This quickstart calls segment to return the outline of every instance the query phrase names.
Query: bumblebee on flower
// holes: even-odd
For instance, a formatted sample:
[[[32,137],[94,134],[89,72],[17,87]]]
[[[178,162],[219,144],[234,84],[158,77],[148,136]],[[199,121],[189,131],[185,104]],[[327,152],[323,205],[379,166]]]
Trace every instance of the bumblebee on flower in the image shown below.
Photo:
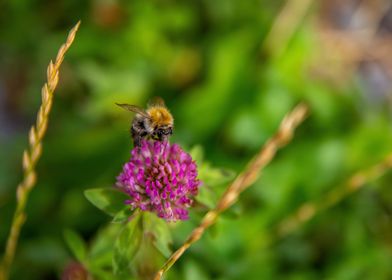
[[[130,205],[132,209],[140,208],[143,211],[149,211],[154,212],[161,218],[171,221],[184,220],[188,219],[188,208],[193,204],[193,197],[197,195],[200,182],[197,178],[197,167],[191,156],[182,150],[178,144],[171,145],[168,141],[168,136],[172,134],[173,120],[168,110],[164,110],[164,102],[160,101],[161,107],[152,109],[150,108],[145,112],[138,107],[131,105],[121,104],[120,106],[137,113],[131,129],[134,142],[134,145],[129,162],[124,165],[122,173],[117,178],[117,182],[116,186],[129,195],[130,197],[125,203]],[[145,116],[151,116],[149,119]]]

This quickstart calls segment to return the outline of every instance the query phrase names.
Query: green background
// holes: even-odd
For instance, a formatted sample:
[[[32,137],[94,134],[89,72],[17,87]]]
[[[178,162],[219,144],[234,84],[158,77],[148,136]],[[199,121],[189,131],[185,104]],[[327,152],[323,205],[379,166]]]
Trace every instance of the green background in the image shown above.
[[[355,172],[381,161],[392,149],[391,110],[391,78],[384,75],[372,79],[365,60],[349,61],[350,52],[345,53],[319,39],[324,27],[320,20],[346,33],[349,27],[339,25],[341,19],[350,20],[350,16],[339,14],[341,6],[311,4],[306,14],[287,26],[293,28],[286,41],[277,32],[268,37],[272,26],[278,20],[285,2],[264,0],[134,1],[33,1],[21,0],[0,3],[0,245],[2,252],[15,206],[15,188],[22,177],[21,162],[23,149],[27,146],[27,135],[40,103],[40,90],[45,80],[46,67],[64,41],[68,30],[81,18],[82,25],[60,71],[60,83],[55,96],[42,156],[37,168],[38,180],[27,205],[27,221],[22,231],[11,279],[58,279],[67,263],[73,258],[63,238],[64,229],[71,229],[79,233],[89,244],[97,232],[111,220],[91,205],[83,195],[83,191],[90,188],[111,186],[129,156],[131,145],[129,130],[132,115],[115,106],[115,101],[145,106],[149,98],[158,95],[164,98],[175,119],[175,131],[171,141],[179,143],[187,150],[196,145],[203,146],[205,159],[213,165],[239,172],[274,132],[283,116],[301,100],[310,106],[311,113],[288,147],[284,148],[263,172],[261,179],[241,196],[234,215],[224,215],[210,231],[182,257],[167,276],[174,279],[391,279],[392,232],[392,194],[390,190],[391,174],[365,184],[364,188],[330,208],[317,214],[310,222],[299,226],[297,230],[265,247],[265,242],[275,236],[273,227],[307,201],[322,201],[329,190],[342,187],[342,183]],[[201,218],[196,214],[174,230],[174,249],[180,245]],[[220,193],[226,185],[219,185],[215,189]],[[388,37],[391,33],[386,32],[376,35]],[[336,12],[336,18],[326,12]]]

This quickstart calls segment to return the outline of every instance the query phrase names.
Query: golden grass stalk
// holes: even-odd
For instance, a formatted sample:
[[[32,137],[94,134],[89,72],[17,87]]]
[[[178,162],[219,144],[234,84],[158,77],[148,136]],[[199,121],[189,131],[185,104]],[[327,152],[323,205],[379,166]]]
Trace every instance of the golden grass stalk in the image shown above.
[[[314,0],[287,0],[276,17],[263,43],[262,48],[275,55],[279,55],[283,53],[287,46],[289,41],[306,15]]]
[[[267,142],[253,160],[251,160],[243,172],[237,176],[219,200],[216,207],[208,212],[204,217],[200,225],[192,231],[192,232],[181,247],[174,252],[157,273],[154,279],[159,280],[174,264],[192,244],[199,240],[207,228],[208,228],[215,223],[220,213],[224,211],[236,202],[241,192],[242,192],[254,183],[259,176],[260,172],[274,157],[278,149],[289,143],[293,136],[294,131],[299,124],[305,119],[307,112],[307,108],[304,104],[300,104],[283,119],[278,130],[274,136],[270,139]]]
[[[392,152],[380,162],[367,169],[359,171],[354,174],[346,181],[338,187],[331,190],[324,195],[323,195],[321,200],[311,202],[307,202],[303,204],[292,214],[277,224],[275,238],[281,238],[291,233],[297,229],[303,224],[307,222],[317,215],[320,212],[332,207],[337,204],[348,196],[358,191],[369,182],[375,180],[383,175],[392,168]]]
[[[49,116],[51,109],[53,100],[54,92],[57,86],[59,78],[59,69],[63,61],[65,54],[73,42],[80,24],[80,20],[72,29],[69,33],[66,41],[59,49],[55,62],[50,61],[47,70],[47,80],[42,89],[42,102],[37,115],[36,124],[31,127],[29,134],[29,147],[23,152],[23,168],[24,174],[22,182],[18,186],[16,192],[17,204],[13,218],[10,232],[8,237],[4,254],[0,269],[0,280],[4,280],[8,279],[9,270],[13,261],[20,231],[26,219],[25,209],[29,194],[36,182],[36,176],[35,167],[42,153],[42,141],[45,135],[47,128]]]

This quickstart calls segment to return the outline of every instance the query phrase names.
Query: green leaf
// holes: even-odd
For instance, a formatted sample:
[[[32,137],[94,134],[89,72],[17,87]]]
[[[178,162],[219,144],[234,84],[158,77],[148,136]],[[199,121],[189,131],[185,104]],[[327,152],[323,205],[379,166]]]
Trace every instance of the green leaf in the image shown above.
[[[170,245],[173,243],[172,238],[170,230],[168,225],[166,221],[156,216],[156,214],[148,212],[143,212],[143,224],[145,232],[154,235],[153,242],[154,246],[166,257],[169,257],[171,253]]]
[[[141,214],[139,213],[129,222],[127,223],[121,231],[115,242],[114,248],[113,263],[114,274],[123,274],[128,272],[133,259],[138,251],[142,240],[143,231],[142,226],[141,218]]]
[[[133,261],[133,268],[137,268],[134,271],[138,279],[153,279],[154,276],[166,259],[154,244],[155,237],[150,234],[145,233],[141,242],[140,248]]]
[[[197,145],[193,147],[192,148],[189,152],[189,153],[192,157],[192,158],[196,163],[197,165],[201,165],[203,161],[204,156],[204,152],[202,147],[201,145]]]
[[[211,209],[215,207],[217,202],[217,197],[213,191],[207,185],[203,185],[199,188],[199,192],[197,196],[196,195],[196,200],[206,206]]]
[[[206,163],[199,167],[199,179],[205,184],[209,186],[213,186],[229,182],[233,179],[235,175],[234,171],[222,168],[215,168],[210,166],[210,164]]]
[[[189,152],[193,159],[198,165],[198,177],[201,181],[207,185],[211,186],[225,183],[233,179],[235,174],[232,170],[222,168],[218,168],[212,167],[210,163],[206,162],[203,162],[204,158],[204,152],[202,146],[196,144]]]
[[[95,237],[92,241],[90,246],[89,255],[89,268],[95,268],[110,267],[112,266],[113,252],[114,247],[113,244],[123,226],[123,225],[116,223],[110,223],[105,227],[99,230]]]
[[[126,194],[114,188],[98,188],[96,189],[89,189],[84,192],[85,197],[95,206],[111,216],[115,216],[116,214],[124,209],[124,201],[130,198]]]
[[[103,268],[89,267],[88,269],[89,273],[91,273],[92,274],[94,278],[92,279],[107,280],[113,280],[114,278],[114,276],[112,272],[107,271],[104,269]]]
[[[68,246],[78,261],[83,262],[86,260],[87,251],[87,247],[83,239],[75,231],[68,229],[67,228],[64,232],[64,238]]]

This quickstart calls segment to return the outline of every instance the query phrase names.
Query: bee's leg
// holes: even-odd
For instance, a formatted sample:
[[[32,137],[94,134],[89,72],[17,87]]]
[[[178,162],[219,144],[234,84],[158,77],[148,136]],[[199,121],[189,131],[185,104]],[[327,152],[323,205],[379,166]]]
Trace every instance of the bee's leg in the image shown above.
[[[159,137],[159,141],[162,142],[168,142],[168,137],[169,139],[168,135],[160,135]]]
[[[140,147],[141,143],[141,137],[137,136],[138,137],[134,137],[133,140],[134,147]]]
[[[131,133],[133,140],[134,147],[140,146],[141,145],[141,141],[142,137],[141,138],[141,133],[140,129],[136,128],[138,127],[132,126],[131,129]]]
[[[131,133],[134,143],[134,147],[139,146],[141,146],[141,140],[147,136],[148,134],[142,125],[144,123],[136,122],[132,125],[131,129]]]

